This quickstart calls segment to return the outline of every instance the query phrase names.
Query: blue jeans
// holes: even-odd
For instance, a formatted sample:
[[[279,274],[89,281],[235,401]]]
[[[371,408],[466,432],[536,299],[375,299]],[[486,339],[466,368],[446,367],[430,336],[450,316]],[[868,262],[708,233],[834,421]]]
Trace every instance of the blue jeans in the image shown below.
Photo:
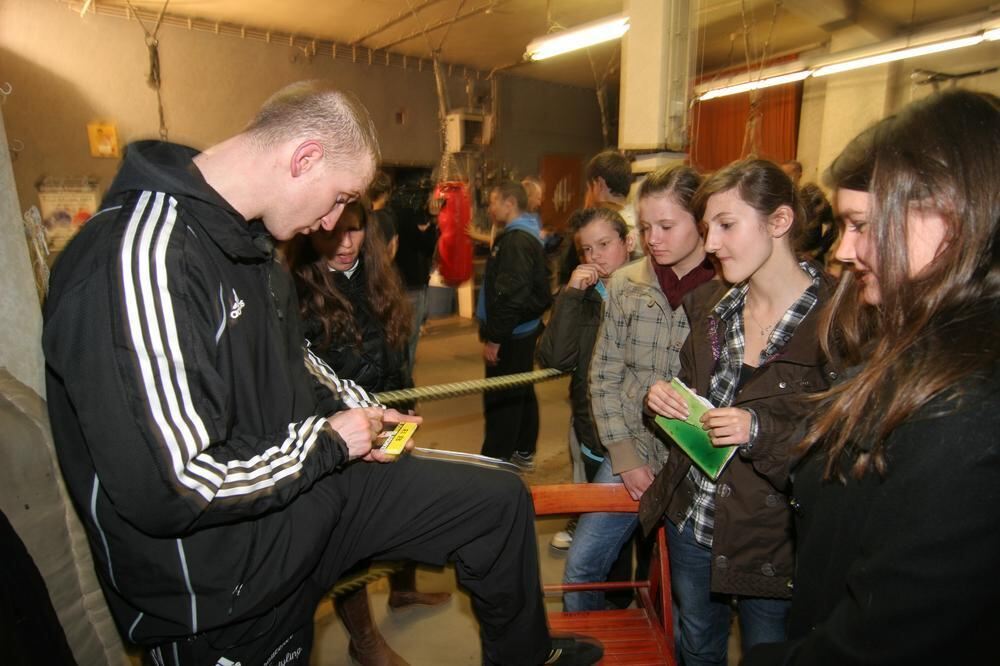
[[[621,513],[588,513],[580,516],[568,554],[563,579],[564,583],[597,582],[605,581],[609,572],[624,544],[628,541],[638,524],[637,514]],[[605,606],[605,593],[598,591],[564,593],[564,610],[571,611],[604,610]],[[594,483],[621,483],[620,477],[612,474],[610,459],[605,459],[593,480]]]
[[[675,603],[675,618],[677,649],[680,660],[685,666],[726,666],[731,615],[731,595],[712,594],[710,586],[712,554],[710,550],[697,543],[689,524],[682,533],[668,519],[667,532],[672,590]],[[786,623],[790,600],[736,596],[744,654],[752,646],[758,643],[784,641],[786,634]]]
[[[427,300],[428,286],[417,288],[407,289],[407,296],[410,302],[412,309],[412,328],[408,344],[408,358],[410,378],[412,379],[416,358],[417,345],[420,337],[421,329],[427,318]]]

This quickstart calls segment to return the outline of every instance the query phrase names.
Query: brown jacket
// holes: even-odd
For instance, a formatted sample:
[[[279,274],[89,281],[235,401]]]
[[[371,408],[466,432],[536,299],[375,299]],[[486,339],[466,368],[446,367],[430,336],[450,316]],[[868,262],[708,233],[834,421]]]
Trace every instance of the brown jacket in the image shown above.
[[[748,455],[737,453],[719,477],[716,488],[711,587],[713,592],[777,598],[791,598],[793,569],[792,514],[786,493],[791,449],[801,439],[811,407],[804,395],[827,389],[835,376],[818,345],[817,328],[818,313],[829,294],[828,284],[821,283],[818,303],[800,324],[780,354],[755,373],[737,393],[732,406],[753,409],[758,419],[759,433]],[[728,289],[723,283],[709,282],[687,296],[684,301],[691,325],[691,333],[682,350],[680,378],[700,395],[707,396],[715,362],[708,334],[711,311]],[[672,445],[669,459],[641,500],[640,519],[647,532],[665,515],[676,523],[682,520],[694,498],[695,486],[687,477],[692,460],[677,447]],[[718,339],[725,340],[725,323],[718,321]]]

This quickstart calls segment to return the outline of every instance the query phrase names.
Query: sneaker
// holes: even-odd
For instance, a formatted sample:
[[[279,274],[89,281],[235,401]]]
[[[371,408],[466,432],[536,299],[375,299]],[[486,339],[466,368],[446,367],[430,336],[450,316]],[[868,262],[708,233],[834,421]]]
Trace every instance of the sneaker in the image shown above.
[[[567,635],[560,637],[552,637],[549,655],[542,665],[548,666],[552,665],[565,666],[590,666],[597,663],[603,656],[604,652],[601,643],[595,639],[589,637],[577,635]]]
[[[534,454],[517,451],[513,455],[509,461],[519,467],[523,471],[533,471],[535,466],[534,463]]]
[[[550,542],[550,546],[556,550],[565,551],[569,549],[571,545],[575,531],[576,523],[575,519],[568,522],[566,529],[558,532],[553,536]]]

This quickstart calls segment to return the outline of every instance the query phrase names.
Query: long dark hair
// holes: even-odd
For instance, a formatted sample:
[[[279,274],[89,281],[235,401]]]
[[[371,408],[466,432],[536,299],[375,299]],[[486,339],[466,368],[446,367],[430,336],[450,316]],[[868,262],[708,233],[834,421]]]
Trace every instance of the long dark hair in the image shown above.
[[[825,409],[801,445],[802,451],[819,444],[827,449],[826,476],[834,476],[844,451],[853,456],[852,474],[860,476],[872,469],[884,475],[887,463],[884,446],[890,434],[935,396],[944,395],[949,409],[961,398],[961,381],[977,373],[989,373],[998,359],[1000,314],[1000,187],[1000,99],[990,94],[951,90],[914,103],[856,137],[833,163],[827,176],[834,187],[867,192],[873,196],[868,222],[877,262],[873,269],[880,286],[880,305],[872,306],[862,302],[854,276],[846,270],[822,322],[821,343],[828,354],[850,365],[863,365],[858,373],[824,394]],[[946,242],[932,262],[917,275],[911,277],[907,251],[907,217],[913,209],[939,213],[947,224]],[[872,444],[856,451],[850,443],[862,440]]]
[[[357,220],[366,233],[359,255],[364,264],[364,292],[371,310],[382,325],[388,345],[398,351],[406,347],[411,329],[411,307],[403,289],[399,275],[389,256],[386,243],[378,224],[372,224],[373,218],[367,203],[360,201],[345,205],[338,227]],[[361,333],[351,303],[337,287],[324,257],[319,255],[308,236],[300,235],[291,240],[285,254],[297,288],[301,318],[319,320],[323,329],[323,337],[316,342],[321,347],[329,346],[337,341],[350,341],[358,347],[362,346]]]

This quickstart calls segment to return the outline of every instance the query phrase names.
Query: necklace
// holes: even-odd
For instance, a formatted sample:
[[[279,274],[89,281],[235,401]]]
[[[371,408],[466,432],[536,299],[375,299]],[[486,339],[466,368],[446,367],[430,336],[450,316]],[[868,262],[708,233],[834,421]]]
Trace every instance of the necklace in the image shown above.
[[[753,310],[749,301],[749,294],[747,295],[745,311],[749,313],[751,319],[760,332],[760,337],[769,338],[770,334],[773,330],[780,320],[780,318],[767,326],[762,325],[758,319],[754,315]]]

